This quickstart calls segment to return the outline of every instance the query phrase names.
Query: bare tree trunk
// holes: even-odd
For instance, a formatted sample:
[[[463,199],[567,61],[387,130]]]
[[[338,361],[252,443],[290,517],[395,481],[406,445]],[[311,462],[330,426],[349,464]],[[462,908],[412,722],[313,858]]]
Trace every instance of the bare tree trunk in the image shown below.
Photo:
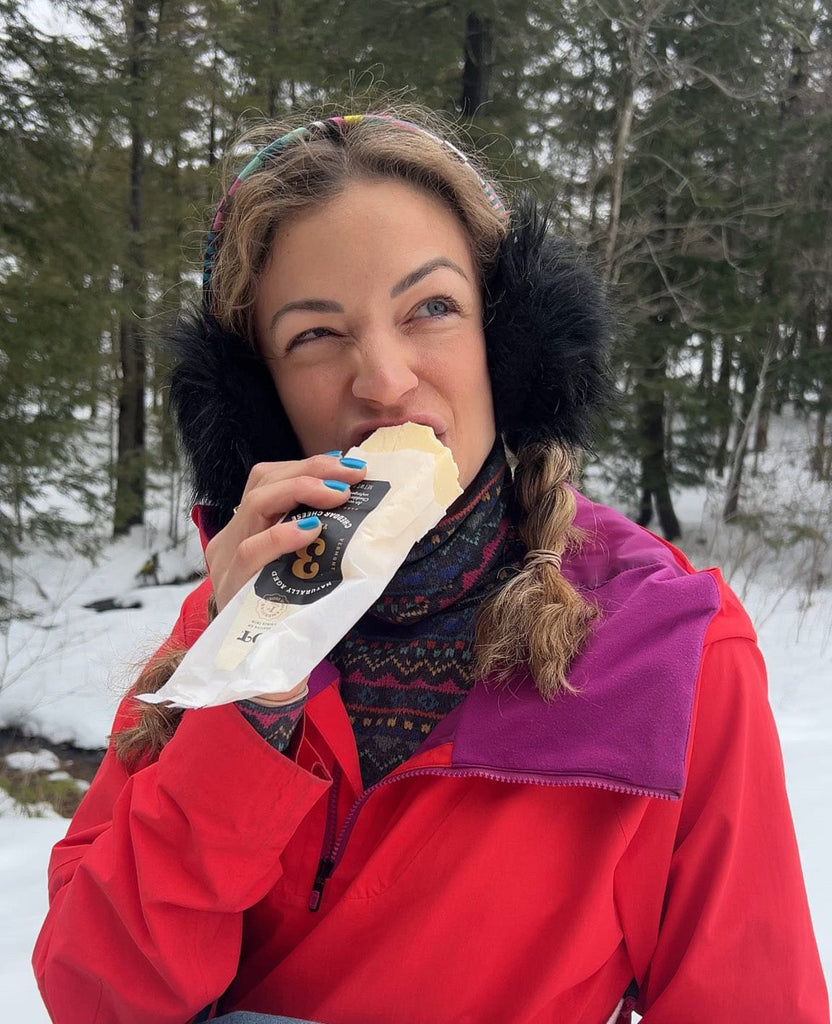
[[[107,402],[108,424],[108,497],[110,504],[114,505],[115,501],[116,469],[117,465],[117,408],[118,404],[117,393],[120,389],[117,350],[119,346],[120,319],[113,317],[108,330],[109,348],[106,367],[108,375],[107,386],[105,392]]]
[[[723,520],[728,523],[737,515],[744,462],[747,451],[750,434],[758,419],[766,391],[768,370],[775,350],[775,342],[773,337],[764,351],[753,399],[742,424],[742,428],[735,444],[731,468],[726,490],[726,496],[723,511]]]
[[[610,195],[610,208],[606,241],[603,256],[605,271],[609,280],[616,283],[618,272],[613,265],[620,224],[625,166],[633,129],[636,93],[645,75],[645,56],[648,33],[666,5],[666,0],[635,6],[632,16],[622,16],[621,21],[627,30],[627,66],[620,71],[623,84],[622,94],[616,103],[617,116],[610,173],[611,182]]]
[[[118,449],[113,533],[117,536],[144,522],[146,482],[145,421],[145,369],[146,361],[144,331],[146,299],[143,229],[144,152],[145,143],[144,126],[147,93],[150,0],[134,0],[129,12],[130,63],[130,131],[131,137],[128,210],[128,238],[122,278],[124,305],[120,327],[120,354],[121,380],[118,421]]]
[[[719,430],[714,462],[714,469],[718,476],[722,477],[724,473],[733,415],[733,406],[730,383],[733,352],[732,338],[724,337],[722,341],[719,376],[716,385],[716,400],[720,408]]]
[[[494,56],[494,47],[493,24],[491,19],[481,17],[477,13],[469,11],[466,17],[464,49],[464,60],[461,105],[462,117],[473,118],[490,97],[490,87]]]
[[[755,436],[754,443],[754,456],[752,473],[757,475],[759,455],[768,449],[768,432],[772,403],[772,396],[771,389],[767,387],[763,401],[760,405],[756,419],[754,431]]]
[[[613,262],[619,230],[626,154],[632,131],[635,103],[635,75],[631,67],[625,78],[625,91],[623,99],[618,108],[618,120],[612,160],[611,173],[612,184],[611,189],[609,220],[604,255],[604,263],[608,278],[613,279]]]

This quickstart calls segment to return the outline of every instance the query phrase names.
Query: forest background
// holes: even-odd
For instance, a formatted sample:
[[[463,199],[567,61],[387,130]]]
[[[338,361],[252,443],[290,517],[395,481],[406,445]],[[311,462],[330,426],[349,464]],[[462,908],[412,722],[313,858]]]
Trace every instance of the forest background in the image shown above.
[[[188,485],[167,412],[166,355],[154,338],[166,314],[199,296],[200,244],[220,188],[221,157],[230,138],[260,115],[275,118],[346,101],[364,110],[391,92],[447,113],[485,154],[495,172],[552,203],[557,230],[577,240],[608,282],[616,313],[613,359],[620,399],[598,445],[598,470],[642,524],[655,519],[668,539],[680,534],[671,488],[722,477],[724,519],[750,526],[765,543],[828,539],[817,517],[767,523],[765,508],[743,508],[743,479],[766,444],[770,418],[788,405],[804,428],[801,454],[814,480],[829,483],[832,469],[832,5],[828,0],[409,0],[68,0],[64,3],[0,1],[0,626],[23,612],[14,602],[14,561],[24,550],[60,537],[87,551],[143,522],[149,502],[167,503],[172,544],[181,532]]]
[[[140,665],[170,625],[202,558],[187,522],[188,480],[167,412],[167,356],[157,340],[167,317],[199,298],[203,239],[221,189],[221,163],[230,139],[260,116],[279,119],[351,101],[358,110],[377,109],[389,94],[445,112],[483,153],[498,177],[532,190],[552,208],[557,231],[576,240],[605,279],[616,310],[612,360],[619,393],[584,475],[587,490],[676,539],[699,565],[718,562],[754,618],[766,658],[815,923],[827,972],[832,976],[832,878],[829,871],[832,728],[832,0],[121,0],[0,0],[0,908],[0,991],[11,1020],[46,1022],[27,960],[46,908],[46,860],[99,762],[118,696],[130,684],[131,657]]]

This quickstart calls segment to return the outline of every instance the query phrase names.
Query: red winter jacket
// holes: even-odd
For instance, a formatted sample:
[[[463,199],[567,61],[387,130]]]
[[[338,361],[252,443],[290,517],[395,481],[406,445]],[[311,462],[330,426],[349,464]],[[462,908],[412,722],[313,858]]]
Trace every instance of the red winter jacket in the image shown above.
[[[830,1019],[785,792],[781,757],[766,697],[764,667],[747,617],[716,571],[695,574],[683,556],[615,513],[580,499],[578,521],[590,538],[565,571],[603,610],[601,623],[570,674],[578,692],[544,704],[524,671],[507,688],[479,684],[409,760],[368,791],[362,790],[355,744],[332,667],[325,663],[313,674],[301,741],[292,760],[271,748],[231,705],[187,712],[159,759],[130,774],[110,751],[50,864],[50,911],[35,949],[35,966],[44,999],[56,1024],[184,1024],[215,1000],[220,1013],[245,1008],[338,1024],[601,1024],[615,1018],[621,996],[635,977],[644,1024],[822,1024]],[[187,598],[173,635],[191,643],[206,624],[207,582]]]

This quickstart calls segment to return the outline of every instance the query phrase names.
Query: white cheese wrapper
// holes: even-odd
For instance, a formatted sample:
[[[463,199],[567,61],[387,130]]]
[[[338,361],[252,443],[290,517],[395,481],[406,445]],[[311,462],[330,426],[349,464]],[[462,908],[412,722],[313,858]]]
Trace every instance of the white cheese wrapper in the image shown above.
[[[214,706],[264,694],[287,692],[303,680],[380,596],[415,543],[440,521],[450,503],[461,493],[457,470],[448,449],[439,444],[429,427],[408,424],[377,430],[363,445],[347,453],[367,460],[367,478],[355,487],[346,503],[332,510],[297,510],[288,519],[316,513],[324,523],[322,533],[305,548],[270,563],[241,589],[193,645],[167,683],[154,693],[137,695],[141,700],[186,708]]]

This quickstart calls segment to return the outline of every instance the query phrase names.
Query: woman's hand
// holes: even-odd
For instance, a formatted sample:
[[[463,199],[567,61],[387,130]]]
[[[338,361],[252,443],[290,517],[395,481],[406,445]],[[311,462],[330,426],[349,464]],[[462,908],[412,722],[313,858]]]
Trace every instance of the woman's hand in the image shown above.
[[[342,504],[350,497],[350,486],[359,483],[366,474],[366,465],[359,459],[341,459],[338,454],[326,454],[292,462],[260,463],[252,468],[237,511],[228,524],[211,539],[206,548],[206,559],[218,609],[222,609],[245,583],[268,563],[281,556],[306,547],[321,533],[321,523],[316,517],[280,523],[283,516],[302,504],[313,508],[330,509]]]

